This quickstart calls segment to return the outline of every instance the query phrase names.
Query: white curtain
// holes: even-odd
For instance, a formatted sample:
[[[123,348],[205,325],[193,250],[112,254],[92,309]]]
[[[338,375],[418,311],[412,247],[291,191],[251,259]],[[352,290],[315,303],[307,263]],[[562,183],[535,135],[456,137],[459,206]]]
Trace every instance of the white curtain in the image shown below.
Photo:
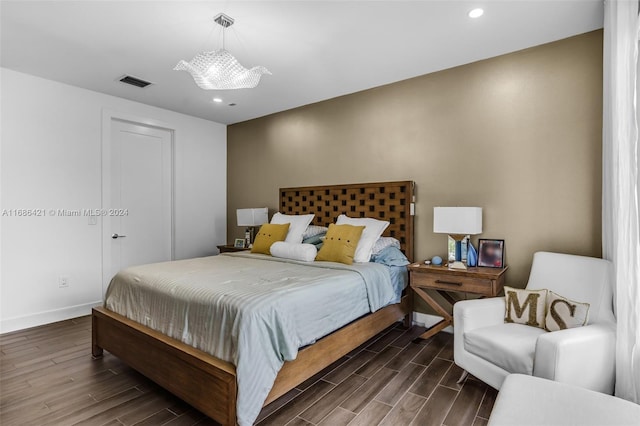
[[[638,44],[640,20],[638,16],[638,0],[605,0],[604,31],[604,97],[603,144],[603,256],[614,263],[617,326],[616,365],[616,395],[640,404],[640,225],[638,200],[640,195],[639,183],[638,120],[637,102]]]

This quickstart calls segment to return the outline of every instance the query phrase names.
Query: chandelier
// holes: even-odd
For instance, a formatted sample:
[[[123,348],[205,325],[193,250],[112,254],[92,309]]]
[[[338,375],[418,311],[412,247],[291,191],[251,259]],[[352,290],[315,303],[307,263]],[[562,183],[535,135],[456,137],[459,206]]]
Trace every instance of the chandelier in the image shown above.
[[[203,89],[208,90],[223,90],[249,88],[254,88],[258,85],[263,74],[267,74],[271,75],[271,72],[262,66],[258,66],[248,69],[241,65],[236,58],[227,51],[224,47],[224,30],[234,23],[234,19],[224,14],[219,14],[214,19],[215,22],[223,27],[222,34],[222,48],[214,51],[202,52],[198,54],[189,62],[182,60],[175,66],[174,70],[180,70],[189,72],[198,86]]]

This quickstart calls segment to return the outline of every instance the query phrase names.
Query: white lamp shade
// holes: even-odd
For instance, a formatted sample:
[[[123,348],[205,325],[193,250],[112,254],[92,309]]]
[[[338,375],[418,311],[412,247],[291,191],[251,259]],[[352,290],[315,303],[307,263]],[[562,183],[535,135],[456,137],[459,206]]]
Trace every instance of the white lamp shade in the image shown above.
[[[259,226],[263,224],[268,222],[268,207],[262,208],[237,209],[237,226]]]
[[[478,207],[434,207],[434,218],[433,233],[443,233],[453,235],[473,235],[482,233],[482,208]]]

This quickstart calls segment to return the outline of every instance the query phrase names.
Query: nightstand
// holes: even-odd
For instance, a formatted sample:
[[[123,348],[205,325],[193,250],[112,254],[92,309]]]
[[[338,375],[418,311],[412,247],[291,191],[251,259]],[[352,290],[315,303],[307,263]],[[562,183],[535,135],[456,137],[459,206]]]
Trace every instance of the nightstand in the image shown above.
[[[251,250],[248,248],[241,248],[235,247],[232,245],[218,245],[217,247],[221,253],[238,252]]]
[[[419,336],[423,339],[427,339],[453,323],[453,318],[448,309],[429,295],[426,290],[433,290],[439,293],[451,306],[457,301],[451,293],[467,293],[479,295],[483,297],[496,297],[502,290],[505,283],[505,273],[508,267],[500,268],[490,268],[476,267],[465,270],[450,269],[446,267],[421,264],[414,264],[408,265],[410,286],[416,294],[437,312],[444,319]]]

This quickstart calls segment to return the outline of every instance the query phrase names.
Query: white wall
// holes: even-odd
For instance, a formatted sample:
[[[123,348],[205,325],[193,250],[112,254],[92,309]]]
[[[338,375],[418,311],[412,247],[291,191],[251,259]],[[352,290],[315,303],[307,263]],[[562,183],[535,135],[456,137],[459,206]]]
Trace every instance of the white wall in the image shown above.
[[[0,111],[0,209],[77,209],[101,207],[101,155],[103,110],[140,117],[169,124],[175,131],[175,255],[177,259],[216,254],[216,245],[226,242],[226,125],[212,122],[36,77],[0,67],[1,106]],[[2,216],[0,224],[0,332],[6,332],[87,314],[102,298],[102,258],[101,221],[90,226],[87,217],[16,217]],[[58,276],[69,276],[69,288],[59,288]]]

